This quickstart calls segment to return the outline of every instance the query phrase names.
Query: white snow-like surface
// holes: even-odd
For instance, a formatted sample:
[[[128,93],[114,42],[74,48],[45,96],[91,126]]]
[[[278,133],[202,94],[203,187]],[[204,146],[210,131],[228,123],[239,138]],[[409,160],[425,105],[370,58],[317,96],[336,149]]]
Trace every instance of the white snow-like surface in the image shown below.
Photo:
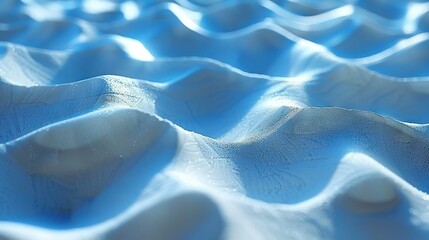
[[[216,0],[74,1],[2,0],[0,4],[0,239],[257,239],[429,239],[429,1],[328,0],[224,1]]]

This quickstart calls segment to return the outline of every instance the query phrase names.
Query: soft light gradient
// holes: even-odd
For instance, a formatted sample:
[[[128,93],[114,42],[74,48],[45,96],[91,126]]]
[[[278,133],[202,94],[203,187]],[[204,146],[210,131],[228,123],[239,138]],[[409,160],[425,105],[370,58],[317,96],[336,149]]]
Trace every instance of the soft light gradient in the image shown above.
[[[330,0],[224,1],[216,0],[80,1],[4,0],[0,2],[0,239],[245,239],[429,239],[429,2],[400,0]]]

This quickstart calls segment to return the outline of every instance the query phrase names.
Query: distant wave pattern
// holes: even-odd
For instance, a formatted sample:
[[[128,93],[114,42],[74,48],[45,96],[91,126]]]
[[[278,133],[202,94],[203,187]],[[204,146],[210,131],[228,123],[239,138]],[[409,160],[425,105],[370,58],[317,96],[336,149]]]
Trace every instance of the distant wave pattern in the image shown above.
[[[61,2],[6,0],[0,3],[0,198],[0,239],[11,239],[424,239],[429,238],[429,110],[429,1],[311,1],[219,1],[179,0],[175,1]]]

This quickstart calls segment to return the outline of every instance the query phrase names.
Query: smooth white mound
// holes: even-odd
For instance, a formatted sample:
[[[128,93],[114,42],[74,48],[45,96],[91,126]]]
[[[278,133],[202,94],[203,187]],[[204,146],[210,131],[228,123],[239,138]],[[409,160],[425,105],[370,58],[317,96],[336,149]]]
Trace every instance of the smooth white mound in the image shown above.
[[[141,238],[158,240],[165,239],[181,239],[194,238],[217,239],[223,227],[223,221],[214,202],[207,196],[201,193],[195,192],[183,192],[171,197],[165,198],[154,204],[147,209],[133,215],[119,226],[111,230],[107,235],[109,239],[143,239]]]
[[[126,136],[132,131],[142,126],[135,121],[134,112],[126,112],[122,114],[117,111],[108,111],[104,112],[100,111],[83,116],[77,119],[73,119],[48,127],[34,135],[34,142],[43,147],[61,150],[66,150],[83,147],[83,146],[93,144],[103,138],[112,139],[113,136],[120,137],[121,131]],[[121,144],[123,139],[119,139],[117,144]]]
[[[85,172],[98,166],[113,161],[120,161],[129,157],[136,152],[144,150],[164,130],[166,125],[160,122],[154,117],[146,114],[134,109],[113,107],[93,112],[79,117],[54,124],[41,129],[12,142],[6,143],[6,148],[14,159],[28,171],[32,173],[45,174],[56,176],[60,176],[70,174],[77,174],[83,171]]]
[[[354,185],[347,190],[347,196],[358,202],[372,204],[379,204],[388,203],[394,200],[397,196],[397,194],[394,187],[390,181],[384,178],[373,178],[371,179],[366,179]]]

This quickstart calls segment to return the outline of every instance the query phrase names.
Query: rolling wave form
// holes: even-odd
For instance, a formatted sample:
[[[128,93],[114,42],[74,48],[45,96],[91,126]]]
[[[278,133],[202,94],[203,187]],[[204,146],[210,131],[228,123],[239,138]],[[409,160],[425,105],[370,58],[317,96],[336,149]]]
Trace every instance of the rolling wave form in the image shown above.
[[[64,1],[6,0],[0,2],[0,183],[0,239],[425,239],[429,237],[429,110],[429,1],[310,0],[246,1],[157,0],[145,1]]]

